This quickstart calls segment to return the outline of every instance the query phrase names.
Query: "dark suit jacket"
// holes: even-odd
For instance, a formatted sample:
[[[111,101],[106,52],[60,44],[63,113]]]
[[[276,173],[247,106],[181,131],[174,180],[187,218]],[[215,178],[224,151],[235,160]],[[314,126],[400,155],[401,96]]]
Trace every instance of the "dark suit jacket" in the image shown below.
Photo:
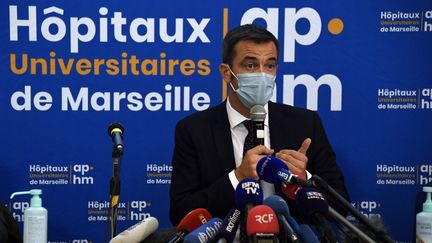
[[[5,207],[3,202],[0,202],[0,242],[15,243],[22,243],[23,239],[20,233],[18,224],[17,223],[14,218],[9,209]]]
[[[170,192],[170,218],[173,225],[177,225],[188,212],[200,207],[205,208],[215,217],[224,218],[227,213],[235,204],[235,191],[227,175],[235,168],[235,162],[230,127],[226,107],[226,101],[219,105],[207,110],[193,114],[178,122],[175,132],[175,147],[172,162],[173,168]],[[308,161],[307,170],[312,174],[318,174],[343,196],[348,199],[348,194],[344,184],[344,179],[336,163],[335,155],[329,143],[321,122],[316,112],[286,105],[269,102],[268,108],[269,118],[270,141],[272,149],[276,152],[283,149],[299,149],[304,139],[311,138],[312,142],[307,152]],[[295,204],[290,199],[286,199],[292,214],[296,216]]]

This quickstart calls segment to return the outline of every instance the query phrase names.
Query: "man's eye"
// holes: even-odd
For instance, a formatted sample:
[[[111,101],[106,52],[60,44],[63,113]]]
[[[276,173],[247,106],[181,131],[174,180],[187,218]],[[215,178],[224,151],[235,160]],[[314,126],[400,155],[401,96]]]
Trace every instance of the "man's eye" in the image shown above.
[[[250,70],[255,68],[255,64],[251,63],[249,63],[245,65],[246,68]]]
[[[266,65],[268,70],[272,70],[276,68],[276,65],[274,64],[268,64]]]

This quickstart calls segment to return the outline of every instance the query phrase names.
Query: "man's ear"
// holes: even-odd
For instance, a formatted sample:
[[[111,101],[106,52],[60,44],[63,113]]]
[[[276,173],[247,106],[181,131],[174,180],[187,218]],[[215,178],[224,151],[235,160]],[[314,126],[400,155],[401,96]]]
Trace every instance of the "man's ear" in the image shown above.
[[[232,75],[230,71],[229,65],[224,63],[223,63],[219,65],[219,71],[222,78],[226,83],[230,83],[232,79]]]

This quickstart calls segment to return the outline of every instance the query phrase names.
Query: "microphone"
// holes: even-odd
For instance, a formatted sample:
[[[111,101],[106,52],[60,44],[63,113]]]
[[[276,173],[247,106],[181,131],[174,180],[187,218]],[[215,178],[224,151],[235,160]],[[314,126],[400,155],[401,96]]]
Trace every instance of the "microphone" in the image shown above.
[[[329,206],[327,201],[322,195],[322,194],[312,189],[302,189],[297,195],[301,194],[305,194],[304,191],[305,190],[309,197],[315,198],[309,201],[313,204],[308,206],[314,208],[318,205],[320,209],[323,213],[324,216],[328,216],[352,231],[354,233],[361,239],[361,242],[365,242],[372,243],[376,241],[363,232],[366,230],[362,231],[350,222],[344,217],[331,207]],[[323,231],[325,232],[323,233],[334,234],[330,228],[330,232]],[[318,231],[323,230],[318,227]],[[324,230],[329,230],[328,228],[324,228]],[[300,209],[300,213],[302,213]],[[345,233],[347,232],[342,232]]]
[[[321,242],[328,242],[332,243],[337,242],[335,233],[333,231],[326,221],[325,217],[328,213],[329,209],[329,206],[327,201],[321,193],[313,189],[302,188],[297,192],[296,197],[296,205],[299,212],[301,216],[305,219],[308,224],[312,224],[316,226],[319,236]]]
[[[302,243],[319,243],[319,241],[316,235],[309,225],[305,224],[303,224],[299,225],[295,219],[293,217],[289,216],[288,219],[289,224],[293,227],[294,230],[300,238]]]
[[[298,227],[300,227],[301,234],[300,234],[302,238],[303,242],[304,243],[318,243],[320,242],[315,234],[309,226],[310,225],[304,224],[302,224]]]
[[[287,204],[283,198],[279,196],[275,195],[273,195],[266,198],[263,202],[263,204],[268,206],[273,209],[277,216],[279,223],[281,227],[282,231],[279,237],[280,238],[282,238],[280,242],[286,242],[286,238],[287,239],[291,242],[297,243],[301,242],[299,238],[290,225],[287,220],[289,217],[289,208]]]
[[[242,209],[244,209],[244,213],[245,213],[247,217],[247,214],[253,206],[261,204],[263,200],[263,192],[261,186],[257,180],[251,178],[247,178],[241,181],[240,181],[236,188],[235,193],[235,199],[236,207]]]
[[[108,133],[112,140],[114,144],[112,153],[113,165],[113,171],[112,176],[110,180],[110,208],[109,212],[110,216],[111,232],[111,239],[117,234],[117,224],[118,204],[120,192],[120,170],[122,161],[122,157],[124,148],[123,143],[123,135],[124,130],[123,126],[119,123],[111,123],[108,129]]]
[[[280,188],[281,188],[282,193],[288,197],[289,198],[295,200],[295,197],[298,190],[303,188],[296,184],[290,184],[282,183]],[[306,176],[302,174],[299,175],[295,174],[293,175],[297,177],[298,178],[304,180],[306,180]]]
[[[190,233],[185,237],[183,242],[186,243],[203,243],[212,242],[212,241],[216,236],[217,235],[222,224],[222,220],[219,218],[215,217],[206,223],[202,225]]]
[[[235,238],[236,232],[239,226],[241,218],[241,212],[240,210],[236,208],[232,208],[226,216],[222,222],[222,224],[220,228],[219,233],[217,237],[218,241],[218,243],[222,243],[233,242],[234,238]]]
[[[297,221],[291,216],[290,216],[287,218],[288,222],[293,229],[295,233],[297,233],[300,237],[301,239],[301,235],[302,233],[300,227]]]
[[[157,219],[153,217],[149,217],[128,228],[128,229],[122,232],[112,239],[109,243],[131,243],[140,242],[147,238],[150,235],[156,231],[159,225],[158,221]]]
[[[369,236],[363,232],[368,232],[368,230],[366,229],[361,230],[354,225],[341,215],[335,210],[331,207],[329,205],[329,210],[328,214],[330,217],[346,227],[346,228],[351,230],[352,232],[356,234],[358,238],[356,239],[361,239],[361,242],[369,243],[373,243],[377,241],[372,239]],[[343,227],[341,231],[341,232],[345,234],[345,236],[349,237],[352,235],[348,235],[345,231]],[[354,239],[350,239],[351,242]]]
[[[193,210],[183,217],[179,224],[176,228],[176,233],[168,243],[182,242],[185,236],[190,232],[191,232],[200,226],[208,222],[212,217],[210,213],[206,209],[202,208],[198,208],[198,209]]]
[[[250,110],[250,117],[253,122],[253,131],[255,135],[254,138],[254,146],[260,145],[264,145],[264,139],[265,135],[264,130],[264,121],[267,113],[264,107],[260,105],[254,105]]]
[[[260,184],[257,180],[251,178],[247,178],[241,181],[240,181],[236,188],[235,193],[235,199],[236,207],[243,210],[244,217],[243,218],[240,227],[240,234],[241,242],[247,238],[246,233],[246,220],[248,216],[249,211],[256,205],[262,204],[263,198],[263,192],[262,188]]]
[[[278,185],[282,183],[295,184],[305,187],[312,187],[313,183],[309,181],[301,179],[292,174],[288,169],[288,166],[281,160],[276,157],[270,155],[262,158],[258,161],[256,168],[257,173],[260,178],[267,182]]]
[[[268,206],[264,205],[259,205],[253,208],[252,208],[247,218],[247,233],[250,238],[252,242],[256,243],[265,242],[278,242],[276,237],[279,233],[279,226],[275,212]]]
[[[377,225],[374,225],[372,221],[362,214],[352,205],[327,183],[327,182],[317,175],[312,175],[312,179],[314,187],[319,189],[319,190],[327,193],[339,202],[339,203],[344,209],[349,211],[352,215],[371,231],[375,237],[384,242],[390,243],[394,242],[387,233],[384,228]],[[364,237],[360,234],[357,235],[362,238],[365,242],[371,242],[371,240]],[[331,211],[330,214],[331,216]],[[363,235],[366,236],[368,235]]]
[[[115,151],[120,155],[124,154],[123,153],[124,146],[123,143],[123,136],[124,130],[123,126],[119,123],[115,122],[116,123],[111,123],[108,128],[108,133],[110,137],[111,137],[114,144],[113,149]]]

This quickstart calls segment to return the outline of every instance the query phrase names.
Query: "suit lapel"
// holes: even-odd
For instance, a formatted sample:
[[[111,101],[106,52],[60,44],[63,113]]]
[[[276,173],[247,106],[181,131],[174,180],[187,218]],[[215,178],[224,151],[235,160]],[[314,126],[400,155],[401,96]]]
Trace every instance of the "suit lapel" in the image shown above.
[[[274,149],[275,153],[283,149],[286,149],[287,142],[289,139],[288,135],[289,133],[288,129],[289,125],[289,118],[285,117],[279,109],[277,105],[272,102],[268,103],[269,120],[270,138],[271,144],[271,148]],[[280,186],[275,186],[275,191],[277,195],[284,197],[289,204],[292,200],[288,200],[282,191]]]
[[[216,118],[213,122],[212,129],[213,127],[213,135],[215,147],[215,154],[220,158],[220,162],[221,168],[224,172],[228,172],[235,169],[235,163],[231,133],[230,126],[226,109],[226,101],[216,107],[215,111],[217,114]]]
[[[289,125],[288,124],[284,124],[284,119],[281,115],[277,110],[277,106],[272,102],[268,103],[269,120],[270,138],[271,144],[271,148],[275,150],[275,152],[277,152],[282,149],[283,149],[284,140],[288,139],[286,138],[285,127]]]

